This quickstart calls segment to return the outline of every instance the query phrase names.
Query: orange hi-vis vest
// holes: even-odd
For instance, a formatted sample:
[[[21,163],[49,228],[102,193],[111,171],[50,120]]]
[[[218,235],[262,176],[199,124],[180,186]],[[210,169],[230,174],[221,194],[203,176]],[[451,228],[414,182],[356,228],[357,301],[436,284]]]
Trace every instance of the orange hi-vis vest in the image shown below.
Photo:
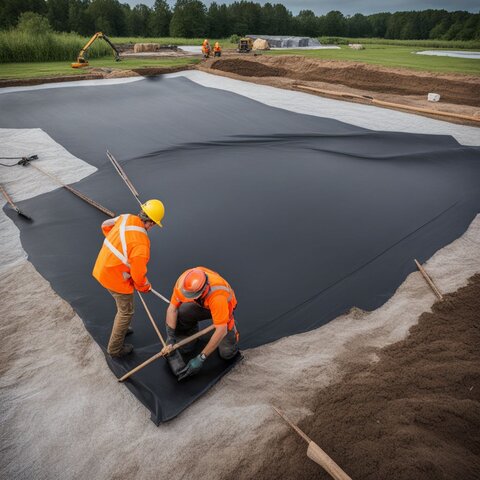
[[[220,48],[219,42],[216,42],[214,46],[214,51],[221,51],[221,46]]]
[[[185,297],[181,292],[181,287],[184,277],[190,270],[185,271],[178,279],[175,285],[171,299],[171,303],[177,308],[183,303],[194,302],[211,311],[213,324],[218,326],[227,324],[229,332],[234,327],[235,323],[233,314],[234,310],[237,305],[237,301],[233,290],[226,280],[222,278],[219,274],[205,267],[196,267],[204,271],[207,276],[207,281],[209,286],[207,295],[199,299],[190,299]]]
[[[102,223],[102,230],[106,238],[97,258],[92,274],[103,287],[118,293],[133,294],[134,288],[145,293],[151,288],[146,276],[148,263],[150,256],[150,241],[142,221],[137,215],[123,214],[116,218],[107,220]]]

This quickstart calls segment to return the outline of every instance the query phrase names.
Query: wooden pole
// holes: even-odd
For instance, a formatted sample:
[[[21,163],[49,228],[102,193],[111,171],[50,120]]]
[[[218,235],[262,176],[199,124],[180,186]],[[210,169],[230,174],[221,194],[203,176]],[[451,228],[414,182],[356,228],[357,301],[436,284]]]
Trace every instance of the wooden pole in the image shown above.
[[[208,327],[202,330],[191,336],[184,339],[176,344],[172,346],[172,349],[170,353],[193,341],[211,331],[216,327],[213,324]],[[160,352],[154,355],[141,364],[130,371],[117,380],[120,382],[122,382],[129,378],[132,375],[145,367],[159,358],[163,357],[165,355]]]
[[[121,166],[118,162],[108,150],[107,150],[106,154],[109,159],[117,172],[123,180],[134,196],[137,202],[141,205],[142,203],[139,198],[139,194]]]
[[[471,116],[424,108],[416,107],[390,102],[374,99],[373,97],[365,95],[360,95],[351,93],[326,90],[316,88],[303,85],[293,85],[293,88],[297,89],[321,94],[346,98],[351,98],[367,100],[374,104],[399,109],[432,115],[454,118],[474,122],[480,122],[480,117]]]
[[[166,344],[161,333],[158,328],[149,309],[146,304],[140,292],[137,291],[137,292],[149,318],[153,326],[153,327],[157,334],[164,348]]]
[[[434,293],[438,298],[441,302],[443,300],[443,296],[440,291],[436,286],[431,278],[419,262],[415,259],[414,260],[415,262],[417,267],[428,284],[431,288]]]
[[[29,162],[27,164],[31,166],[38,171],[42,173],[50,178],[58,184],[83,200],[96,208],[112,218],[116,215],[111,211],[72,187],[63,183],[59,178],[37,166]]]
[[[292,422],[277,408],[272,406],[276,413],[304,440],[305,440],[308,445],[307,454],[308,458],[309,458],[321,466],[330,476],[336,480],[352,480],[328,455],[297,426]]]

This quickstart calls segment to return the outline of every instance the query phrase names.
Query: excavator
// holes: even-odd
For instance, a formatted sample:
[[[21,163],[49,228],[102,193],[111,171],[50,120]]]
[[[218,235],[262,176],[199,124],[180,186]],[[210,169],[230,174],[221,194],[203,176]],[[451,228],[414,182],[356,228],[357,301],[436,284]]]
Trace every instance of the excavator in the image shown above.
[[[120,61],[120,54],[118,50],[107,36],[101,32],[96,32],[90,39],[81,50],[77,58],[77,61],[71,64],[71,68],[80,68],[85,67],[89,65],[87,58],[87,52],[91,45],[98,39],[104,39],[110,46],[113,49],[115,61]]]

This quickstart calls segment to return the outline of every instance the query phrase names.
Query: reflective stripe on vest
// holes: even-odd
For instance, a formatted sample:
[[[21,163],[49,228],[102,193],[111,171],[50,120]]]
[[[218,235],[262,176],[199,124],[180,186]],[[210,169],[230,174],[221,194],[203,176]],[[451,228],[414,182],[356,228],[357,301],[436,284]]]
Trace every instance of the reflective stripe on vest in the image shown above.
[[[126,240],[126,231],[136,231],[147,234],[147,232],[144,228],[136,226],[125,226],[130,214],[124,214],[122,217],[122,221],[119,229],[121,245],[122,245],[123,255],[106,237],[104,240],[104,244],[124,265],[130,268],[130,265],[128,261],[128,256]]]
[[[229,288],[225,286],[221,286],[219,285],[217,286],[212,286],[211,285],[210,290],[205,299],[209,297],[210,297],[210,295],[216,291],[221,290],[228,292],[229,294],[227,301],[230,302],[232,299],[232,290]]]

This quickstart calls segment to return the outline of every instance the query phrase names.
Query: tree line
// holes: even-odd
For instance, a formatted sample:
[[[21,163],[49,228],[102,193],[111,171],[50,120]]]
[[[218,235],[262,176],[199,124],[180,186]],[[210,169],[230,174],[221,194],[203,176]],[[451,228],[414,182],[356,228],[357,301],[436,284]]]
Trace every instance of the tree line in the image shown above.
[[[0,29],[15,28],[22,13],[33,12],[46,17],[52,29],[58,32],[74,32],[88,36],[99,30],[113,36],[162,37],[183,37],[190,38],[201,37],[224,38],[234,35],[256,34],[313,36],[332,36],[360,38],[412,39],[480,40],[480,13],[470,13],[465,11],[427,10],[416,12],[379,13],[370,15],[357,14],[345,17],[340,11],[333,11],[318,17],[312,10],[303,10],[295,17],[284,5],[267,3],[263,5],[249,1],[238,1],[228,5],[214,2],[207,8],[200,0],[177,0],[172,9],[165,0],[156,0],[152,7],[141,4],[132,7],[117,0],[0,0]]]

